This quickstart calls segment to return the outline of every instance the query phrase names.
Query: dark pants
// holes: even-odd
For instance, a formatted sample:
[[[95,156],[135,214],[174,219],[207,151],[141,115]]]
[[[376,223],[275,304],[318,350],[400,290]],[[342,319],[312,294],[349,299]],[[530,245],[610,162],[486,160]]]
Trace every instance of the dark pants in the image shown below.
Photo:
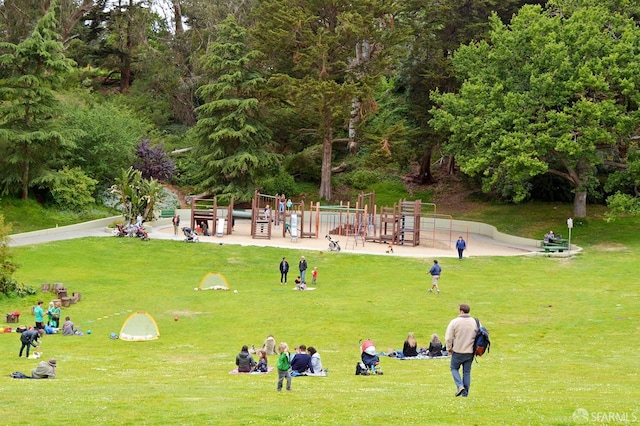
[[[463,257],[463,253],[464,249],[457,249],[458,251],[459,259],[462,259]]]
[[[19,356],[22,357],[23,350],[26,348],[26,356],[28,359],[29,355],[30,349],[32,345],[31,342],[26,342],[21,340],[22,345],[19,354]]]
[[[286,389],[289,390],[291,389],[291,375],[289,371],[290,370],[278,370],[278,382],[277,391],[281,391],[283,384],[285,377],[287,381],[286,385]]]
[[[451,357],[450,366],[452,374],[456,387],[464,386],[465,390],[460,394],[464,397],[468,396],[471,379],[471,370],[474,357],[474,353],[459,353],[453,352]],[[461,378],[459,370],[462,365],[463,374]]]
[[[286,272],[281,272],[281,283],[287,283],[287,277],[288,271]]]

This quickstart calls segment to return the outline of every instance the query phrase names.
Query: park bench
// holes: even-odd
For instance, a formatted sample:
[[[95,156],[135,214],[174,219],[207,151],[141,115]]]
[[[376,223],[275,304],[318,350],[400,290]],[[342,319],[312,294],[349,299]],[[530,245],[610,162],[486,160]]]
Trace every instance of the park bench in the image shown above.
[[[564,239],[554,239],[547,242],[545,241],[542,242],[542,247],[545,253],[558,252],[563,252],[568,250],[568,240]]]
[[[173,217],[175,213],[175,209],[162,209],[160,214],[159,218],[171,218]]]

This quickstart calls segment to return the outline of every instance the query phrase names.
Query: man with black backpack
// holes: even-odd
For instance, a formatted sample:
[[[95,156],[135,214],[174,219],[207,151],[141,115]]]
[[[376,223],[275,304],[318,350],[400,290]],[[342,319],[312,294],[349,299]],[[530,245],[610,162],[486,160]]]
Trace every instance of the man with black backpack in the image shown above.
[[[475,355],[475,341],[478,330],[478,324],[475,319],[470,316],[470,306],[466,304],[459,304],[459,316],[453,319],[448,325],[445,336],[447,350],[451,356],[450,366],[456,389],[455,397],[460,396],[467,397],[470,388],[472,363]],[[462,365],[463,374],[461,379],[459,370]]]

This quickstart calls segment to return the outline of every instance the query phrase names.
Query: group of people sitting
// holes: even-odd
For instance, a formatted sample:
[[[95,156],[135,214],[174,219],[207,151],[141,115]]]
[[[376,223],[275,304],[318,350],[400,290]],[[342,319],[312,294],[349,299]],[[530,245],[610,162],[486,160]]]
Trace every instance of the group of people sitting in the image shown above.
[[[408,336],[404,342],[402,350],[392,350],[388,353],[382,353],[380,354],[395,358],[423,358],[427,357],[431,358],[448,356],[449,355],[445,347],[437,334],[433,334],[428,347],[419,347],[417,341],[413,332],[409,332]]]
[[[253,346],[250,350],[247,345],[242,346],[240,353],[236,357],[236,364],[239,373],[268,372],[268,355],[276,355],[275,340],[274,335],[269,335],[266,339],[261,349],[257,350]],[[300,345],[295,348],[295,353],[291,355],[290,362],[290,370],[292,376],[301,375],[315,375],[324,374],[325,370],[323,368],[320,356],[315,348],[311,346],[307,348],[306,345]],[[258,354],[259,359],[257,363],[251,354]]]
[[[428,348],[419,348],[417,341],[413,332],[409,332],[407,337],[404,342],[402,351],[395,351],[388,355],[393,356],[398,358],[417,357],[421,356],[434,357],[448,356],[447,352],[437,334],[433,334],[430,342]]]
[[[324,373],[320,356],[314,347],[311,346],[307,348],[306,345],[300,345],[295,348],[295,352],[290,359],[291,371],[292,376],[303,375],[316,375]]]
[[[241,349],[240,353],[236,357],[236,362],[237,368],[239,373],[264,373],[268,372],[268,362],[266,353],[263,349],[258,351],[259,357],[258,363],[249,352],[248,346],[244,345]]]

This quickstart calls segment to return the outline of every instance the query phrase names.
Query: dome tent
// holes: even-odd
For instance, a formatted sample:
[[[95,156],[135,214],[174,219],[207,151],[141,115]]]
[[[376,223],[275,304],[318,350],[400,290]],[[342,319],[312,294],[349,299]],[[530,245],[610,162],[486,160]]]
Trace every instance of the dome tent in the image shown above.
[[[230,288],[229,284],[226,278],[221,273],[217,272],[210,272],[203,277],[197,289],[202,290],[229,290]]]
[[[145,312],[134,312],[125,321],[120,331],[119,337],[121,340],[136,341],[147,341],[157,339],[160,335],[157,324],[152,316]]]

